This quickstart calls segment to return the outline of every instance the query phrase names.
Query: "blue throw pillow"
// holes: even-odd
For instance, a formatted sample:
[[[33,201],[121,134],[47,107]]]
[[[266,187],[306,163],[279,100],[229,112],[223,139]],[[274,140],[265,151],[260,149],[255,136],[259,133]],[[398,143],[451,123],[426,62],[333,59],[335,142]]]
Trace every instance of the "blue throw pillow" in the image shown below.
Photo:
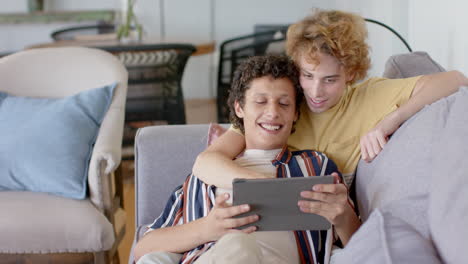
[[[88,167],[93,147],[102,121],[112,100],[113,91],[117,84],[116,83],[103,87],[84,91],[72,96],[56,99],[13,96],[0,91],[0,190],[33,191],[50,193],[70,198],[81,199],[86,198]]]

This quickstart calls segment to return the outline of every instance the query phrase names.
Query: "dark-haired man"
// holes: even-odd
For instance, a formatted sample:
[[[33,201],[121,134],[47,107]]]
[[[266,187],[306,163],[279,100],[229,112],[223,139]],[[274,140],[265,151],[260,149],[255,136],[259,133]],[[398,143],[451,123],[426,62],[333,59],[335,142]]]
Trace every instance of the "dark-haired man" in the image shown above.
[[[183,185],[176,190],[169,200],[165,210],[154,222],[147,233],[135,247],[135,256],[140,259],[138,263],[273,263],[321,263],[328,262],[333,240],[333,229],[323,231],[301,231],[255,232],[255,226],[239,230],[237,228],[258,220],[258,216],[233,218],[238,215],[249,211],[249,205],[232,206],[230,202],[231,190],[218,188],[205,184],[192,174],[186,180]],[[304,151],[290,152],[287,147],[287,141],[294,128],[294,123],[299,117],[299,102],[302,97],[297,68],[287,57],[270,55],[250,58],[241,64],[236,71],[228,102],[231,113],[231,123],[245,133],[246,151],[234,161],[241,166],[275,177],[298,177],[331,174],[340,179],[336,165],[323,154],[315,151]],[[344,198],[342,203],[347,203],[347,188],[341,184],[316,185],[319,189],[333,188],[335,193],[333,197]],[[309,212],[312,201],[298,201],[298,206],[305,212]],[[322,199],[313,196],[318,193],[311,190],[300,195],[306,198]]]

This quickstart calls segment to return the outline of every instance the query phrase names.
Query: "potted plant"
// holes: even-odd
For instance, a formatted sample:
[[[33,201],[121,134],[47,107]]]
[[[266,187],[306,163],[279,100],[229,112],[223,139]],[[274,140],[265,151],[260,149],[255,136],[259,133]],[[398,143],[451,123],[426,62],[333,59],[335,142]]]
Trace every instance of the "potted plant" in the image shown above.
[[[143,33],[142,25],[138,22],[134,12],[134,6],[137,0],[126,0],[126,12],[123,13],[122,18],[123,22],[118,28],[117,32],[117,36],[120,41],[129,41],[136,40],[141,41]]]
[[[28,0],[28,8],[29,12],[33,12],[42,11],[44,10],[44,0]]]

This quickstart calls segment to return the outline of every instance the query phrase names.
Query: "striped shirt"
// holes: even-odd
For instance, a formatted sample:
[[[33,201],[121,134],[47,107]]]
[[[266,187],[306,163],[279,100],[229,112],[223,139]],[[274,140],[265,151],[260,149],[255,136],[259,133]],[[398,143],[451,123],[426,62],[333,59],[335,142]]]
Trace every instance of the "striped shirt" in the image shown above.
[[[216,189],[215,185],[208,185],[199,180],[195,175],[191,174],[187,178],[184,183],[175,190],[169,199],[163,212],[149,227],[149,231],[154,229],[180,225],[190,222],[203,217],[207,216],[209,212],[215,203]],[[277,168],[277,178],[294,177],[319,176],[328,175],[334,172],[338,172],[337,167],[333,161],[327,158],[325,154],[319,152],[308,150],[291,152],[285,147],[276,157],[271,163]],[[333,228],[321,231],[294,231],[296,242],[301,263],[328,263],[330,256],[332,244],[334,239]],[[193,262],[200,256],[214,245],[216,240],[202,245],[184,253],[180,263],[184,264]]]

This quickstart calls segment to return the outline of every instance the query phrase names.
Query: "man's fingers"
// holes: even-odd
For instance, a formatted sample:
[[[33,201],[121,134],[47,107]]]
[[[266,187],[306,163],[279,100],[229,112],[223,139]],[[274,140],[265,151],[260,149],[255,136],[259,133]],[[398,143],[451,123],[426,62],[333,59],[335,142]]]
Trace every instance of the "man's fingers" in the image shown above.
[[[318,184],[313,186],[313,191],[302,191],[300,194],[301,197],[312,200],[318,201],[329,204],[341,203],[347,199],[347,187],[343,184]],[[304,201],[304,204],[307,204],[308,201]]]
[[[372,153],[369,142],[368,141],[366,138],[363,138],[361,141],[361,156],[363,160],[368,161],[372,160],[373,153]]]
[[[341,203],[343,199],[342,200],[343,195],[339,195],[337,191],[337,193],[326,193],[318,192],[304,191],[302,192],[301,193],[301,197],[311,200],[323,203],[330,204]],[[341,183],[340,186],[344,187]],[[303,201],[306,202],[310,202],[308,201]]]
[[[377,138],[379,144],[381,148],[382,150],[387,142],[387,138],[384,135],[380,134]]]
[[[375,156],[375,155],[370,139],[368,140],[366,140],[365,145],[366,145],[366,149],[368,153],[368,157],[367,161],[371,161]]]
[[[334,172],[331,174],[334,178],[334,184],[338,184],[342,182],[342,180],[338,173]]]
[[[224,193],[216,197],[215,202],[215,206],[222,207],[224,207],[225,203],[229,198],[230,197],[229,193]]]
[[[361,154],[361,158],[364,160],[366,160],[368,156],[367,153],[366,149],[365,148],[364,139],[362,139],[360,140]]]
[[[320,212],[324,210],[325,204],[321,202],[308,201],[300,200],[298,203],[298,205],[301,211],[309,213],[313,213],[320,214]]]
[[[249,215],[251,216],[247,216],[238,218],[234,218],[226,219],[224,222],[224,227],[227,229],[233,229],[239,227],[255,222],[259,220],[259,216],[257,215]]]
[[[230,218],[247,212],[250,211],[250,206],[246,204],[242,204],[244,205],[231,206],[224,208],[220,209],[218,216],[222,218]]]
[[[257,229],[257,227],[255,226],[250,226],[248,227],[240,230],[243,232],[246,233],[251,233],[256,231]]]
[[[330,200],[327,194],[319,192],[307,191],[303,191],[300,193],[301,197],[308,199],[320,201],[326,202],[330,202]]]
[[[325,203],[319,202],[301,201],[300,200],[298,204],[300,210],[305,213],[311,213],[323,216],[333,224],[334,224],[334,221],[333,221],[335,217],[333,217],[334,213],[334,209]]]
[[[312,190],[315,192],[328,193],[333,194],[337,194],[342,193],[347,191],[345,186],[342,184],[317,184],[313,186]]]
[[[386,136],[379,131],[372,131],[374,132],[370,132],[361,138],[360,142],[361,152],[361,158],[366,161],[369,162],[373,160],[382,150],[387,142],[387,140]]]
[[[249,227],[242,229],[232,229],[227,232],[230,233],[238,233],[242,232],[248,234],[254,232],[258,229],[256,226],[249,226]]]
[[[376,136],[371,138],[371,145],[373,152],[376,155],[373,158],[379,154],[382,149],[379,142],[377,138],[379,136]]]

